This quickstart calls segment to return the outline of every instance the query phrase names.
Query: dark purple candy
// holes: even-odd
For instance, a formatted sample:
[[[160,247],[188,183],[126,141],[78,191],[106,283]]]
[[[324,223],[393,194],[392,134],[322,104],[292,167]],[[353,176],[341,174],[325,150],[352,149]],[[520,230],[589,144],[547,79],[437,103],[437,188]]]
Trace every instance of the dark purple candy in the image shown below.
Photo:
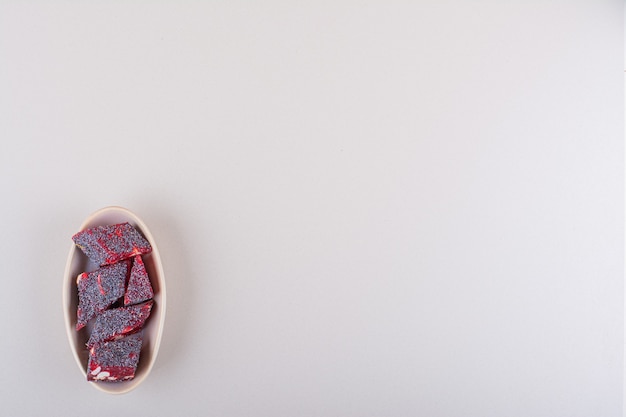
[[[154,295],[152,287],[141,256],[135,256],[133,265],[131,269],[130,277],[124,298],[124,305],[136,304],[153,298]]]
[[[128,223],[122,223],[108,226],[100,226],[84,230],[74,235],[72,239],[77,246],[95,263],[101,266],[115,263],[121,260],[129,258],[138,255],[149,253],[152,249],[149,243],[133,226]]]
[[[140,304],[106,310],[97,317],[95,324],[90,337],[87,343],[88,348],[93,347],[96,343],[118,339],[122,337],[136,332],[141,329],[150,314],[153,303],[153,300]]]
[[[98,343],[94,344],[89,351],[89,361],[87,371],[87,381],[101,381],[118,382],[128,380],[134,378],[140,354],[142,343],[142,333],[137,333],[118,340]]]
[[[85,326],[88,321],[103,311],[124,295],[126,281],[129,273],[130,265],[129,261],[122,262],[100,268],[92,272],[87,272],[80,274],[77,278],[77,283],[79,300],[79,304],[77,310],[77,319],[76,330],[79,330]]]

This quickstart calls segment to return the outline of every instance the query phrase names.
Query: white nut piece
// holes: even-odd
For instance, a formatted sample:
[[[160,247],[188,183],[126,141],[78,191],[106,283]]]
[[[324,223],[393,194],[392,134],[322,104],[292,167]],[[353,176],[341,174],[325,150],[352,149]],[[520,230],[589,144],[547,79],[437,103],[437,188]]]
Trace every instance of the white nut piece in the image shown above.
[[[96,375],[101,371],[101,367],[99,366],[96,368],[92,371],[91,370],[91,375]]]
[[[107,371],[101,371],[96,377],[96,379],[101,380],[103,380],[110,376],[110,373]]]

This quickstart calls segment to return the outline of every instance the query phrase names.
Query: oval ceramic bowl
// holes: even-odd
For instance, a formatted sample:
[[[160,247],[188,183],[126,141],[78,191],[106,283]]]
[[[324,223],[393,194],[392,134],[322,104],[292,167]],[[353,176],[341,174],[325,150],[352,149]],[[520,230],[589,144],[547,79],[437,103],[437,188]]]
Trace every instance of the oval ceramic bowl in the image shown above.
[[[139,361],[134,380],[118,382],[106,382],[102,381],[89,383],[99,390],[112,394],[120,394],[129,392],[138,386],[149,374],[155,362],[158,352],[163,329],[166,309],[166,290],[163,270],[158,250],[154,240],[149,230],[145,224],[137,215],[122,207],[107,207],[97,211],[87,218],[76,232],[94,227],[128,222],[138,230],[148,241],[152,247],[152,252],[142,256],[148,274],[154,291],[154,304],[150,317],[144,326],[143,335],[143,342]],[[72,351],[79,368],[86,380],[86,372],[88,360],[88,352],[84,345],[88,341],[91,325],[76,332],[78,296],[76,281],[77,276],[82,272],[95,270],[97,266],[87,258],[81,250],[72,243],[68,257],[63,282],[63,305],[66,329]]]

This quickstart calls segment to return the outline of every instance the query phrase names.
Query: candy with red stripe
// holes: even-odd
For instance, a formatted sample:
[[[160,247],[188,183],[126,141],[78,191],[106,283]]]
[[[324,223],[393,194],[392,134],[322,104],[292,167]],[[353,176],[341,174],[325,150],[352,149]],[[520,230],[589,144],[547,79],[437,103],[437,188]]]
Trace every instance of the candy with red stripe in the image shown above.
[[[75,234],[72,238],[74,242],[85,254],[89,258],[95,263],[100,266],[112,264],[124,259],[130,258],[134,256],[149,253],[152,249],[149,243],[129,222],[117,224],[90,228]]]
[[[90,337],[87,343],[89,349],[97,343],[107,341],[114,340],[136,332],[140,330],[149,316],[154,302],[151,300],[144,303],[130,306],[106,310],[98,316],[95,323]]]
[[[131,270],[130,277],[124,298],[124,305],[136,304],[153,298],[154,295],[152,287],[141,256],[136,256]]]
[[[142,342],[142,333],[137,333],[117,340],[97,343],[92,346],[89,351],[89,359],[87,371],[87,381],[100,381],[119,382],[132,379],[134,378],[139,359]]]
[[[79,330],[85,326],[88,321],[103,311],[124,295],[126,283],[130,268],[130,261],[123,261],[116,264],[105,266],[94,271],[80,274],[77,278],[77,283],[79,303],[77,310],[77,319],[76,330]]]

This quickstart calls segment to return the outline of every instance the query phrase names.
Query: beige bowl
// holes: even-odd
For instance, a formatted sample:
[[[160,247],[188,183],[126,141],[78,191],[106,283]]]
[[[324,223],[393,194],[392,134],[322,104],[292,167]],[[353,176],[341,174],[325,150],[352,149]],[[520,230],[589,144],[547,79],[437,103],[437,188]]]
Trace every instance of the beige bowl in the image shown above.
[[[63,305],[66,329],[72,352],[85,381],[102,391],[112,394],[120,394],[129,392],[138,386],[149,374],[155,362],[158,352],[163,330],[166,308],[166,290],[163,270],[158,250],[150,231],[140,218],[130,211],[121,207],[107,207],[97,211],[88,217],[76,232],[93,227],[128,222],[136,228],[148,241],[152,247],[152,252],[142,256],[154,291],[154,304],[150,317],[144,326],[142,350],[134,380],[119,382],[87,382],[86,375],[88,352],[84,345],[88,341],[91,325],[76,331],[78,297],[76,281],[77,276],[82,272],[94,270],[98,267],[86,257],[81,250],[72,243],[68,257],[64,276],[63,289]]]

